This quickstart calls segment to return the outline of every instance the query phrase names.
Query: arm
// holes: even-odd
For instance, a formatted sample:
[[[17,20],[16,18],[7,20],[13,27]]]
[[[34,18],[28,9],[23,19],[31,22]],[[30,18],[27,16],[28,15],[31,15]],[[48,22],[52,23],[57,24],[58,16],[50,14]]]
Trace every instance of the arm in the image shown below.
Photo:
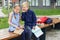
[[[37,20],[36,16],[34,12],[32,12],[33,24],[33,26],[36,26],[36,22]]]
[[[17,27],[17,26],[11,23],[12,15],[12,13],[10,13],[8,21],[8,24],[13,26],[16,27]]]

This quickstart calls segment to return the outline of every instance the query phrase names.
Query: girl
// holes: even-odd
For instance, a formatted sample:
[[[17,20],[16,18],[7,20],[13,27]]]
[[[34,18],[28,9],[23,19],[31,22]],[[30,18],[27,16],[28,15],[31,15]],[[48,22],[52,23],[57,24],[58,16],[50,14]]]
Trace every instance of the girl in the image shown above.
[[[19,25],[20,16],[20,12],[19,14],[20,10],[20,6],[19,5],[15,5],[13,9],[13,12],[10,13],[8,21],[9,25],[9,32],[14,32],[15,29],[20,29],[20,23]]]

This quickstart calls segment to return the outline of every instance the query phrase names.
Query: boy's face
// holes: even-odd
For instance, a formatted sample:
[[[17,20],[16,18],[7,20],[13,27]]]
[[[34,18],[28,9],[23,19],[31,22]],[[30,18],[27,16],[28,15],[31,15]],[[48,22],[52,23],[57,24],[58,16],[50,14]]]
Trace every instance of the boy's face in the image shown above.
[[[19,13],[20,11],[20,7],[18,6],[14,8],[14,12]]]
[[[23,12],[25,12],[29,9],[28,8],[27,6],[23,6],[22,9]]]

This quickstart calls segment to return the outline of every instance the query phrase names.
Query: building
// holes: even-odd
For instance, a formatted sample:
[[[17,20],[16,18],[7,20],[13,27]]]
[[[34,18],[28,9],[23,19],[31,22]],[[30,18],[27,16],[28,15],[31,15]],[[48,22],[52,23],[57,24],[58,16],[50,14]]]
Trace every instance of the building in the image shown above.
[[[0,0],[0,7],[4,6],[4,7],[9,5],[12,6],[13,1],[11,0]],[[18,1],[20,0],[15,0],[16,3],[20,2]]]
[[[50,0],[20,0],[20,4],[24,1],[29,1],[30,5],[30,7],[32,7],[37,8],[35,7],[40,8],[47,8],[45,7],[50,8],[51,4]],[[9,5],[12,5],[12,0],[0,0],[0,7],[3,6],[7,6],[8,3],[6,2],[9,1]],[[58,7],[60,7],[60,0],[57,0],[55,5]],[[19,0],[18,0],[14,3],[19,3]]]
[[[40,8],[51,8],[51,0],[27,0],[30,2],[30,6],[33,7],[37,8],[36,7],[39,9]],[[56,0],[56,5],[55,3],[56,7],[60,7],[60,0]]]
[[[2,0],[0,0],[0,8],[2,5]]]
[[[8,2],[7,4],[7,0],[0,0],[0,7],[5,6],[7,6]],[[10,3],[10,0],[9,1]]]

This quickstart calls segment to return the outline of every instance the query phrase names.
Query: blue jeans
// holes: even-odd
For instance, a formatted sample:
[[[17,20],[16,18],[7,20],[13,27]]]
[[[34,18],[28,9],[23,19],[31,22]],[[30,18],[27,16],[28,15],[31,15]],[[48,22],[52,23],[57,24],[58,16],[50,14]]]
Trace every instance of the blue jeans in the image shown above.
[[[26,39],[24,40],[31,40],[32,34],[31,28],[28,26],[26,26],[25,31],[25,37]]]
[[[31,32],[32,28],[31,30],[30,26],[25,26],[24,32],[23,32],[22,36],[22,40],[31,40],[32,36],[32,30]],[[38,37],[37,40],[39,40]]]

